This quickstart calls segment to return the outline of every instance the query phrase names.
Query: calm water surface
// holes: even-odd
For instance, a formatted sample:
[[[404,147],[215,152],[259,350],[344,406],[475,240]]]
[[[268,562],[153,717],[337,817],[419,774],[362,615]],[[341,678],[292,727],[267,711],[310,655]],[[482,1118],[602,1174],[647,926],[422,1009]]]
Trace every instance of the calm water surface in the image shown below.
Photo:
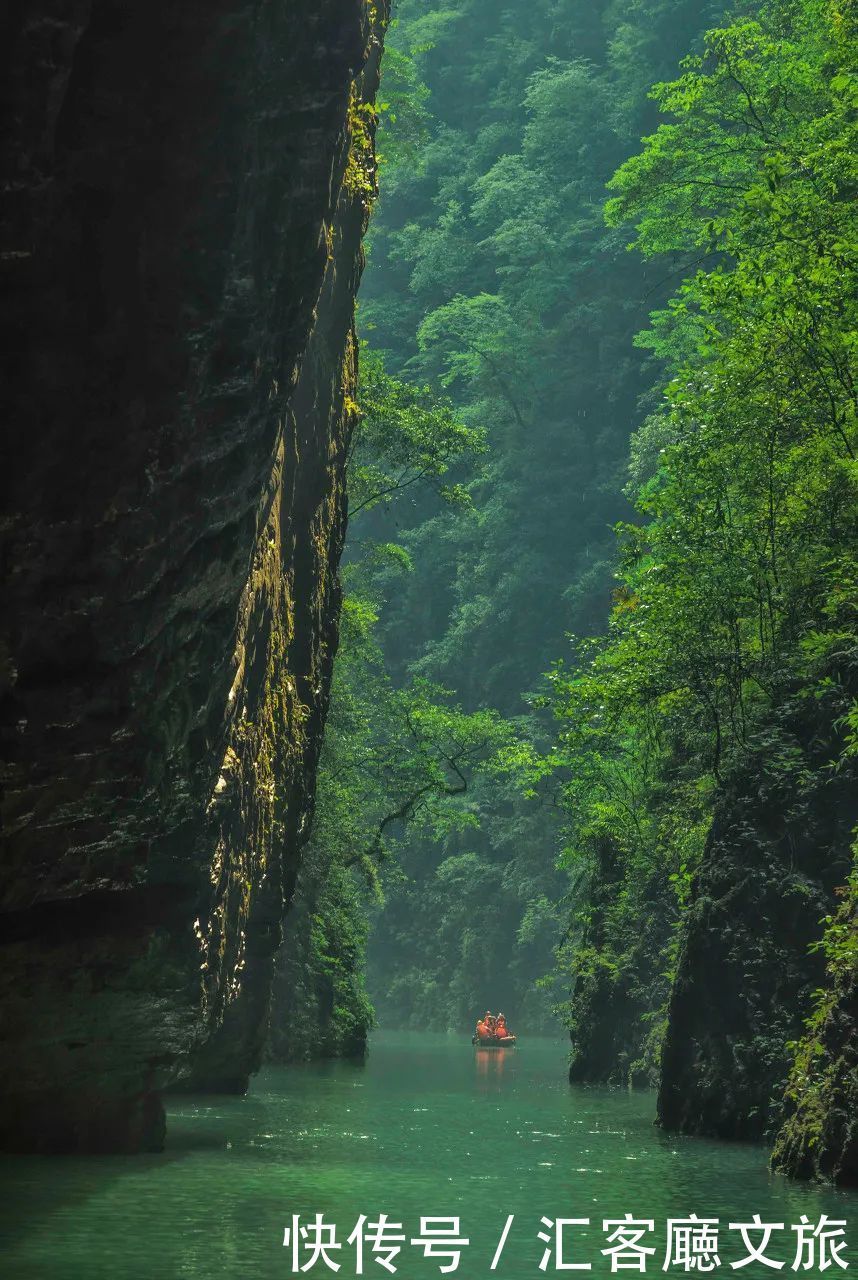
[[[561,1042],[527,1039],[516,1051],[476,1053],[462,1038],[379,1034],[365,1067],[331,1064],[265,1070],[244,1099],[176,1099],[170,1107],[168,1149],[162,1156],[5,1159],[0,1167],[0,1274],[7,1280],[221,1280],[267,1280],[292,1274],[290,1252],[281,1243],[292,1214],[311,1218],[321,1211],[344,1243],[358,1215],[386,1213],[416,1236],[421,1215],[459,1215],[470,1242],[456,1275],[466,1280],[492,1276],[489,1265],[508,1214],[516,1215],[496,1274],[502,1280],[558,1274],[537,1268],[545,1246],[536,1239],[541,1216],[591,1218],[590,1231],[572,1239],[575,1260],[593,1262],[592,1276],[608,1275],[601,1221],[627,1213],[656,1220],[655,1253],[646,1274],[662,1275],[664,1220],[691,1214],[744,1222],[755,1212],[788,1228],[770,1255],[787,1259],[782,1275],[793,1275],[794,1237],[788,1229],[805,1212],[814,1222],[822,1212],[848,1221],[850,1271],[829,1268],[826,1276],[853,1274],[857,1265],[858,1196],[796,1185],[769,1175],[763,1149],[666,1136],[653,1127],[653,1095],[568,1087],[565,1078],[566,1046]],[[401,1280],[438,1277],[438,1265],[408,1246],[396,1261]],[[721,1276],[772,1276],[778,1273],[756,1263],[734,1272],[727,1263],[745,1255],[723,1232]],[[340,1251],[341,1280],[355,1275],[351,1248]],[[379,1280],[389,1274],[368,1256],[364,1273]],[[307,1276],[333,1276],[320,1262]]]

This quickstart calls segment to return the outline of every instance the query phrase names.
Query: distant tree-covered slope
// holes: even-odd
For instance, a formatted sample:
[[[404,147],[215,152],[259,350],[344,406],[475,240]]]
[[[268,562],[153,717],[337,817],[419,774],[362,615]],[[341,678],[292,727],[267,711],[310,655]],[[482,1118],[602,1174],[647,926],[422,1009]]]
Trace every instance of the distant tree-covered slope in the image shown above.
[[[385,169],[360,306],[362,334],[404,376],[430,379],[447,389],[467,424],[484,430],[488,446],[479,473],[463,480],[470,503],[440,510],[423,499],[374,516],[379,535],[405,545],[414,571],[389,582],[380,633],[385,657],[397,682],[416,672],[456,690],[467,708],[494,707],[510,717],[529,716],[531,733],[548,745],[551,728],[523,700],[566,645],[566,634],[599,632],[609,613],[615,559],[613,524],[630,513],[623,493],[629,436],[641,420],[640,399],[655,376],[633,339],[652,307],[671,290],[685,257],[652,266],[626,251],[626,237],[603,221],[607,181],[657,119],[649,84],[669,74],[724,6],[683,0],[582,4],[540,0],[401,1],[392,35],[391,117],[409,100],[409,135],[423,131],[419,147],[394,147]],[[494,787],[475,795],[481,830],[410,843],[373,937],[371,977],[382,1020],[457,1027],[490,998],[535,1028],[550,1019],[550,997],[535,990],[535,979],[549,971],[565,913],[556,906],[569,886],[555,868],[559,811],[550,790],[528,802]]]

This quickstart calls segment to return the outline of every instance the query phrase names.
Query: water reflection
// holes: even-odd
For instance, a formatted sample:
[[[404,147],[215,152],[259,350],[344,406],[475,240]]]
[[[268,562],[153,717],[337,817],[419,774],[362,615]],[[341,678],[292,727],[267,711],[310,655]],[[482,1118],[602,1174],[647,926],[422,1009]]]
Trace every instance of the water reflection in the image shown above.
[[[474,1053],[476,1064],[477,1076],[485,1078],[492,1077],[498,1080],[503,1077],[505,1060],[507,1053],[514,1053],[512,1049],[497,1048],[491,1049],[476,1047]]]

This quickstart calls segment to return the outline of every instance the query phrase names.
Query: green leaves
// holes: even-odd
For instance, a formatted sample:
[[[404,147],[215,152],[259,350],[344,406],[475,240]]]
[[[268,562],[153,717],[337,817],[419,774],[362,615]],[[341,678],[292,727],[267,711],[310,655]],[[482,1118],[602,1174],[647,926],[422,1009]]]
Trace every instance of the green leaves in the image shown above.
[[[379,152],[379,165],[398,164],[417,164],[428,135],[429,115],[429,90],[421,80],[414,50],[399,48],[388,36],[382,62],[381,98],[377,107],[383,126],[381,134],[382,142]]]
[[[485,450],[485,432],[462,424],[449,402],[435,394],[428,386],[418,386],[391,377],[386,373],[380,356],[364,346],[362,352],[359,400],[360,419],[356,429],[349,469],[350,517],[381,503],[390,503],[415,484],[434,484],[441,497],[460,503],[462,499],[457,488],[436,484],[463,457],[478,455]]]
[[[654,478],[640,477],[639,507],[651,522],[637,534],[626,531],[626,596],[636,602],[614,610],[614,640],[601,664],[623,692],[654,701],[685,692],[711,727],[713,768],[728,747],[741,745],[760,694],[785,678],[784,662],[799,658],[802,618],[826,609],[821,567],[850,533],[846,514],[856,495],[843,469],[855,455],[851,376],[855,303],[855,215],[848,197],[856,171],[848,155],[855,130],[830,92],[836,43],[826,5],[807,4],[787,40],[774,37],[760,21],[709,33],[704,61],[692,63],[681,80],[657,87],[655,97],[679,122],[661,127],[610,184],[621,193],[608,208],[611,220],[638,216],[638,244],[646,253],[693,248],[717,239],[733,259],[688,277],[667,309],[657,314],[646,342],[674,366],[662,409],[648,424],[636,450],[641,458],[653,437],[663,443],[657,454],[647,453]]]
[[[640,340],[665,362],[668,378],[661,403],[632,442],[632,488],[641,522],[618,527],[623,555],[608,638],[579,651],[579,666],[551,675],[566,767],[570,870],[591,866],[590,912],[564,958],[576,987],[570,1017],[578,1019],[597,988],[608,1001],[627,998],[627,983],[650,974],[641,1005],[657,1009],[673,969],[679,928],[716,796],[729,780],[752,769],[761,796],[775,797],[785,816],[802,813],[850,745],[858,651],[855,609],[856,494],[854,393],[858,244],[856,228],[856,122],[842,105],[856,48],[845,41],[836,9],[818,0],[795,6],[769,5],[759,18],[709,33],[703,58],[689,60],[679,80],[656,86],[652,95],[669,117],[611,180],[610,225],[636,223],[636,247],[648,256],[666,253],[687,256],[686,279]],[[797,704],[813,698],[830,725],[832,752],[822,767],[810,765],[807,748],[794,731]],[[643,954],[636,933],[642,915],[654,927]],[[650,969],[653,949],[662,955],[662,979]]]

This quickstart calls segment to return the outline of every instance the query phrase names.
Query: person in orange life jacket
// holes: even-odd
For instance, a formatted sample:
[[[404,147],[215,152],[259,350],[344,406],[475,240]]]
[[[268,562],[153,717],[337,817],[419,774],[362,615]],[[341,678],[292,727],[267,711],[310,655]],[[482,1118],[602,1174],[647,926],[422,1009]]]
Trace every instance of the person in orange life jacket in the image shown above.
[[[499,1012],[496,1022],[496,1029],[495,1033],[499,1039],[510,1038],[511,1034],[508,1029],[506,1024],[505,1017],[506,1016]]]

